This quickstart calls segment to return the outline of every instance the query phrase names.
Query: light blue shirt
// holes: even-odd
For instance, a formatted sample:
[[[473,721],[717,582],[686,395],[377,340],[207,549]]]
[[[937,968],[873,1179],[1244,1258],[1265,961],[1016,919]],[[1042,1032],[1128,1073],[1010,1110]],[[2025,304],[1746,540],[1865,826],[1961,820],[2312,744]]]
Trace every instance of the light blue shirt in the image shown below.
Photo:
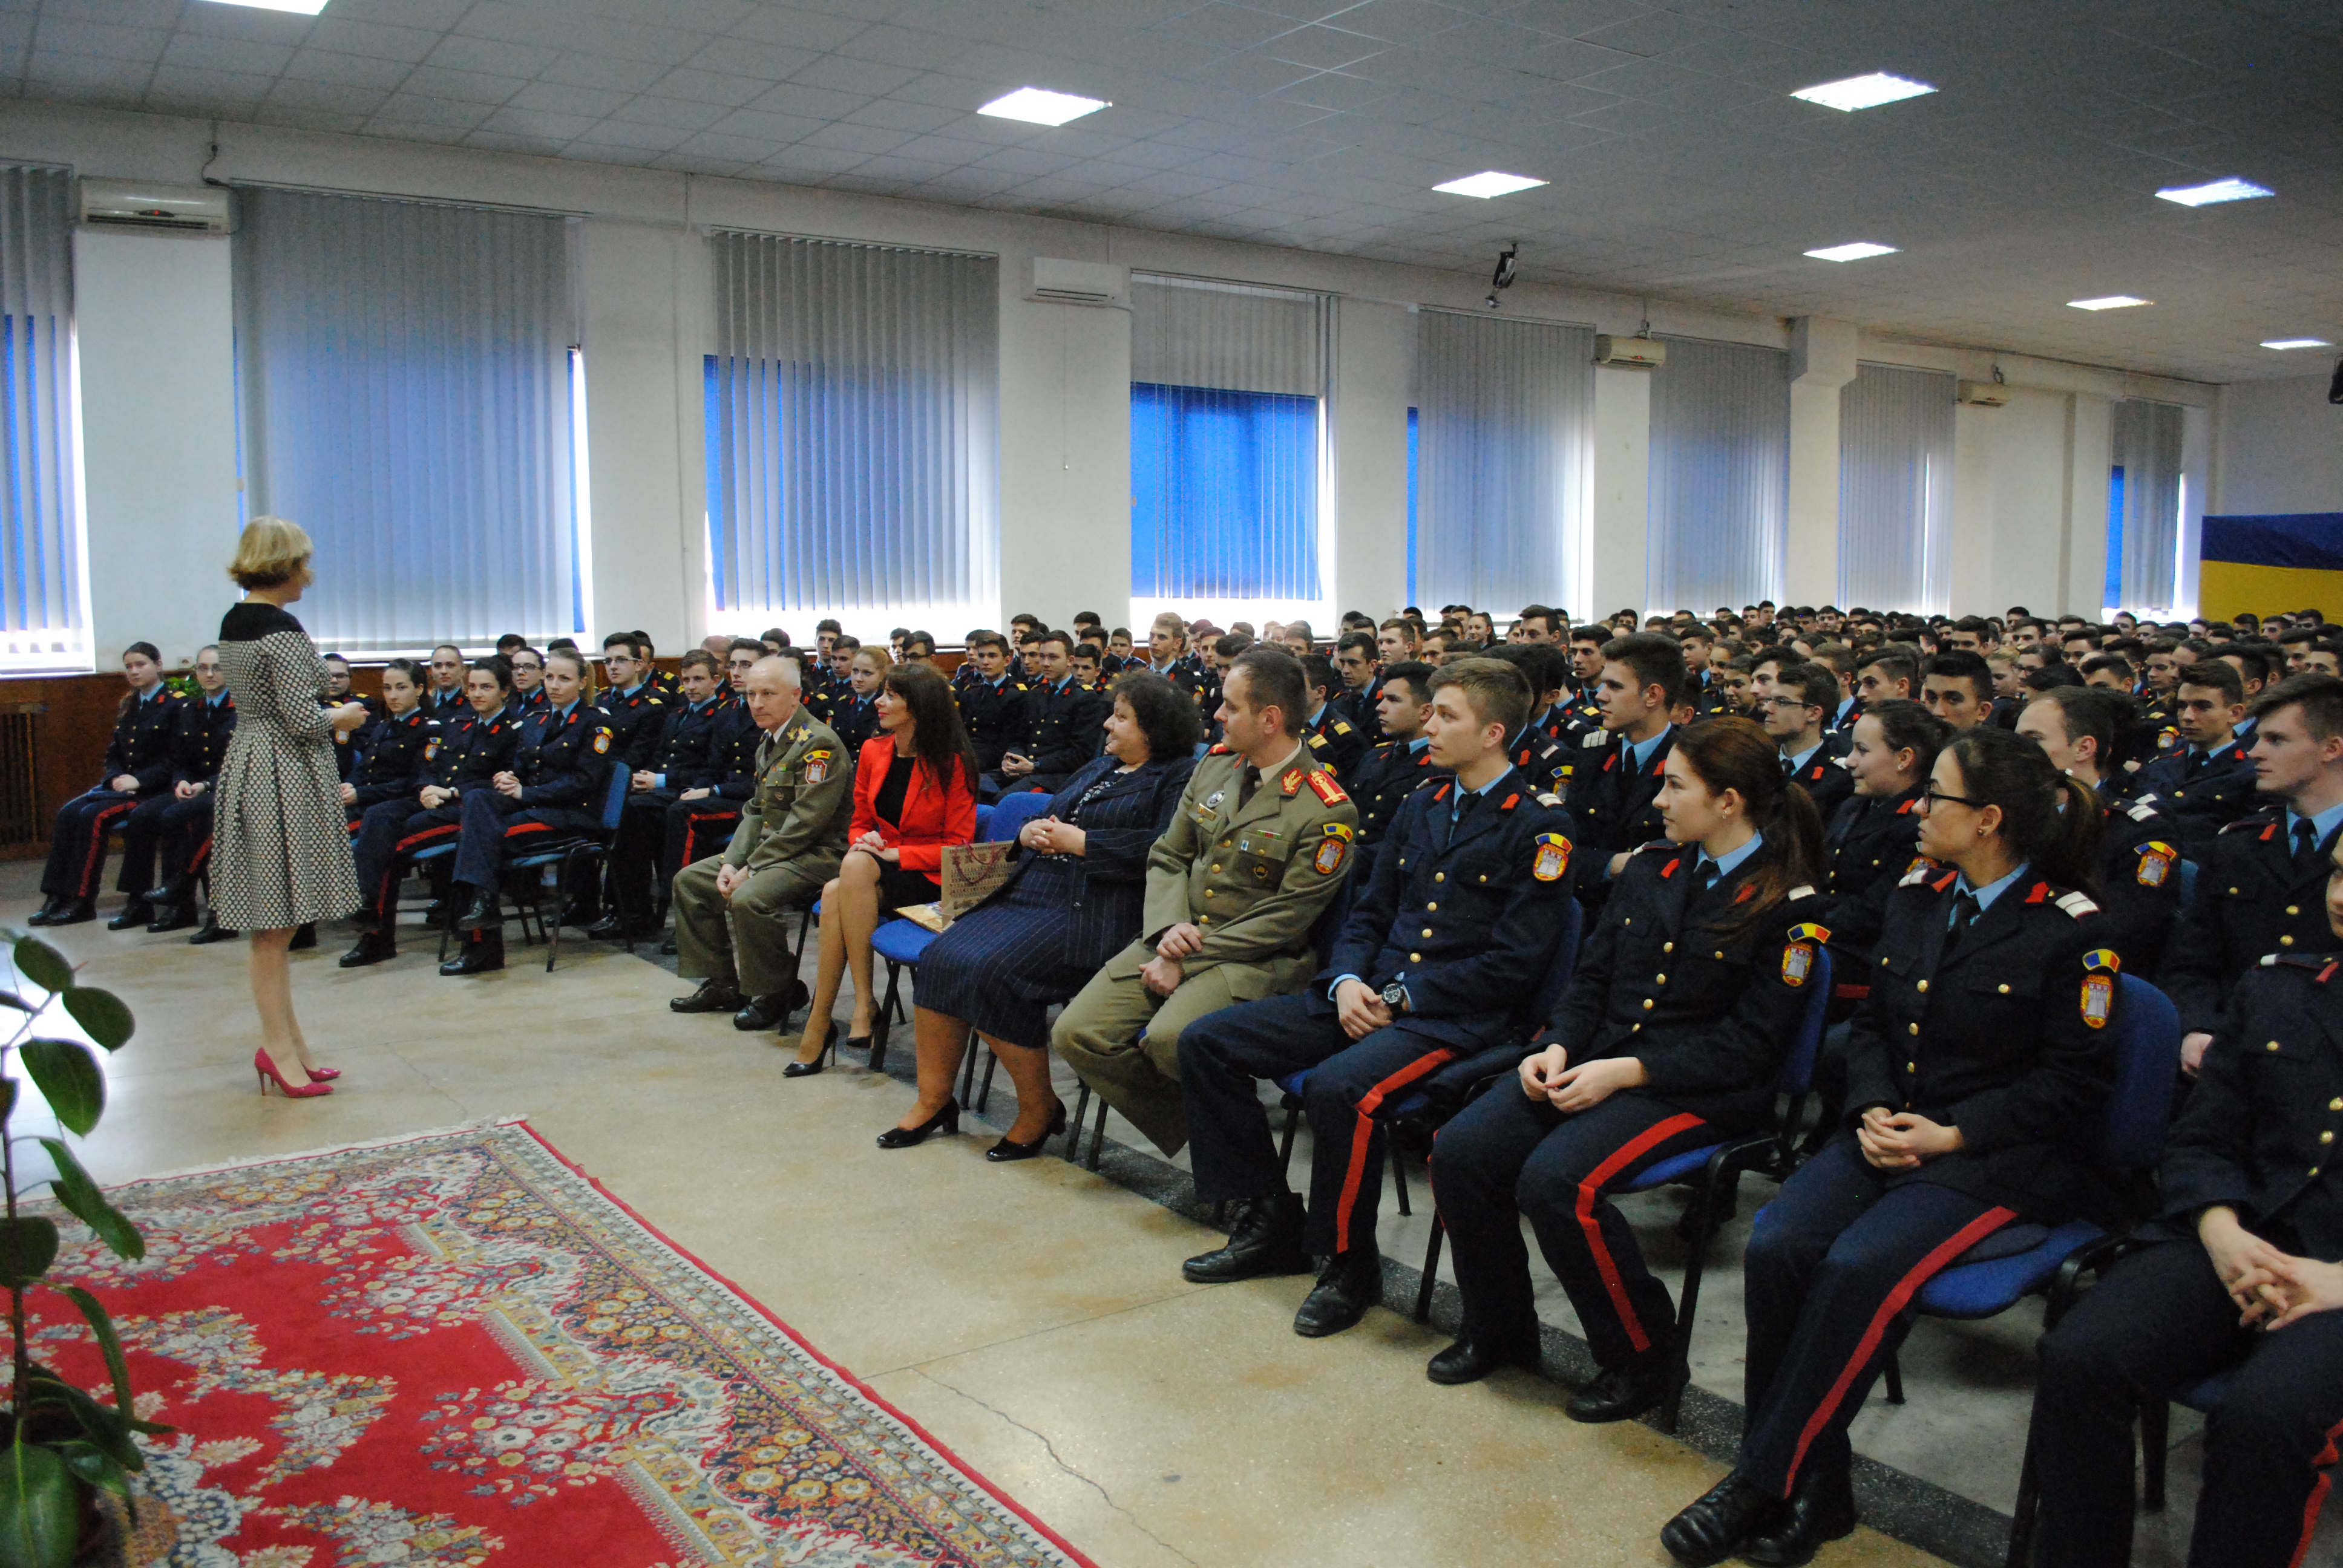
[[[2343,805],[2338,805],[2307,819],[2312,824],[2314,844],[2323,844],[2343,820]],[[2296,824],[2306,819],[2289,807],[2287,812],[2287,830],[2289,845],[2294,841]]]
[[[1978,903],[1980,917],[1998,897],[2023,878],[2029,868],[2030,863],[2021,863],[2016,869],[1982,888],[1972,889],[1964,875],[1958,879],[1957,890],[1970,892]],[[1947,923],[1949,929],[1952,918],[1948,911]]]
[[[1789,771],[1794,774],[1804,769],[1814,757],[1824,749],[1825,742],[1818,743],[1805,751],[1789,759]]]
[[[1757,831],[1743,845],[1722,857],[1713,859],[1704,850],[1699,857],[1694,871],[1695,879],[1704,879],[1709,867],[1715,866],[1718,881],[1729,876],[1762,848],[1764,838],[1762,831]]]
[[[1629,749],[1632,764],[1639,771],[1648,760],[1653,751],[1672,733],[1674,727],[1672,723],[1645,741],[1638,743],[1631,743]]]

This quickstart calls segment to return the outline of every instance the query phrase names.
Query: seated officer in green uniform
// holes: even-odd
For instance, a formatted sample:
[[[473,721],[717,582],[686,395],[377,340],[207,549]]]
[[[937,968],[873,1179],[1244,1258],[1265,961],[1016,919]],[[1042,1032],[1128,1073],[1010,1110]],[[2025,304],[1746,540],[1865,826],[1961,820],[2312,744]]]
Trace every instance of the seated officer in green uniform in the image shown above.
[[[1297,734],[1306,696],[1301,662],[1280,648],[1253,648],[1240,655],[1228,673],[1218,714],[1226,739],[1198,764],[1168,830],[1150,852],[1141,937],[1108,961],[1066,1007],[1052,1030],[1051,1043],[1086,1083],[1169,1154],[1186,1143],[1187,1125],[1178,1072],[1178,1040],[1184,1026],[1222,1007],[1296,990],[1317,968],[1311,931],[1350,873],[1358,810]]]
[[[766,657],[749,669],[745,688],[751,718],[765,737],[757,752],[755,794],[741,809],[739,825],[725,851],[683,868],[672,883],[680,975],[703,981],[698,990],[669,1004],[678,1012],[733,1011],[736,1026],[747,1030],[777,1028],[807,996],[787,936],[787,919],[796,907],[809,902],[841,869],[852,807],[852,758],[832,731],[803,709],[799,662],[794,658]]]

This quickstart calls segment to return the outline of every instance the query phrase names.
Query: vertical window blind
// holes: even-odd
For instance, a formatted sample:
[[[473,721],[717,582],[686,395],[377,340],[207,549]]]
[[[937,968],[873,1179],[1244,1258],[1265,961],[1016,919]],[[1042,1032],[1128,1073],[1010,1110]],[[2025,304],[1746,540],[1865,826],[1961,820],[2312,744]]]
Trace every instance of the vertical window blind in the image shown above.
[[[1583,607],[1590,590],[1584,557],[1591,501],[1594,398],[1593,331],[1586,327],[1427,309],[1418,316],[1417,602],[1513,606],[1529,601]]]
[[[85,548],[80,509],[76,395],[72,343],[73,303],[69,203],[71,175],[61,168],[0,165],[0,417],[5,417],[5,491],[0,498],[0,669],[90,668]]]
[[[1150,276],[1132,283],[1131,515],[1132,593],[1136,598],[1316,600],[1321,597],[1318,528],[1322,412],[1328,373],[1330,298],[1316,294]]]
[[[2107,571],[2110,607],[2169,611],[2177,604],[2182,505],[2185,409],[2179,406],[2141,399],[2123,399],[2114,406]]]
[[[1789,421],[1788,356],[1766,347],[1671,337],[1665,365],[1652,374],[1648,486],[1647,603],[1658,609],[1689,608],[1698,612],[1783,598],[1786,546]]]
[[[508,630],[535,638],[584,633],[590,593],[583,475],[578,461],[570,224],[564,217],[455,206],[266,189],[246,189],[234,258],[247,513],[281,515],[306,528],[317,543],[317,585],[305,595],[302,617],[322,648],[377,650],[424,648],[440,640],[483,647]]]
[[[736,233],[711,236],[716,274],[716,348],[705,360],[709,548],[713,608],[717,612],[845,611],[877,608],[974,611],[996,598],[998,261],[986,256]]]
[[[1841,394],[1840,447],[1839,605],[1885,611],[1943,612],[1948,597],[1956,379],[1953,375],[1864,363]]]

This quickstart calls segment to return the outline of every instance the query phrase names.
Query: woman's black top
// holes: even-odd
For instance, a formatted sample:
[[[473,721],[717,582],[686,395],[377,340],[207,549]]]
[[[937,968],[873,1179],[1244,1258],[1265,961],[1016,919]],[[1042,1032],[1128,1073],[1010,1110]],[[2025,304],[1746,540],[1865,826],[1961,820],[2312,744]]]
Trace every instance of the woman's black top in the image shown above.
[[[900,828],[904,805],[917,760],[915,756],[897,755],[891,758],[887,776],[881,784],[873,804],[875,814],[891,825]]]

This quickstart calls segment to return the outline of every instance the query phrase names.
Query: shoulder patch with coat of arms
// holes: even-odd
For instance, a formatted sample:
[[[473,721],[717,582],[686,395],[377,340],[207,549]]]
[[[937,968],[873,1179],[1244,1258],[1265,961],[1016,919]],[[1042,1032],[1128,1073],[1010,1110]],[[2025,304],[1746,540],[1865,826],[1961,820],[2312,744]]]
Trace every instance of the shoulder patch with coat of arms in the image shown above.
[[[2084,954],[2082,962],[2087,973],[2081,987],[2079,1004],[2082,1020],[2088,1028],[2095,1030],[2104,1029],[2111,1017],[2116,992],[2116,977],[2120,969],[2120,959],[2113,950],[2100,949]]]
[[[1548,832],[1537,835],[1533,841],[1534,856],[1532,872],[1536,880],[1550,882],[1560,879],[1568,870],[1572,848],[1569,839],[1559,833]]]
[[[819,784],[825,781],[830,770],[832,753],[829,749],[818,749],[805,754],[801,760],[805,780],[809,784]]]
[[[610,746],[612,736],[611,731],[607,728],[598,728],[596,732],[593,742],[593,749],[598,755],[607,753]]]
[[[1830,933],[1827,928],[1813,923],[1800,923],[1788,930],[1781,962],[1781,977],[1785,984],[1793,988],[1802,987],[1812,973],[1819,946],[1829,941]]]
[[[1312,859],[1313,869],[1322,876],[1331,876],[1340,870],[1345,862],[1353,839],[1353,830],[1345,824],[1326,822],[1323,826],[1323,837]]]
[[[2159,841],[2151,841],[2142,848],[2136,873],[2136,879],[2140,886],[2154,888],[2163,886],[2169,877],[2173,864],[2179,858],[2177,849],[2171,845]]]

